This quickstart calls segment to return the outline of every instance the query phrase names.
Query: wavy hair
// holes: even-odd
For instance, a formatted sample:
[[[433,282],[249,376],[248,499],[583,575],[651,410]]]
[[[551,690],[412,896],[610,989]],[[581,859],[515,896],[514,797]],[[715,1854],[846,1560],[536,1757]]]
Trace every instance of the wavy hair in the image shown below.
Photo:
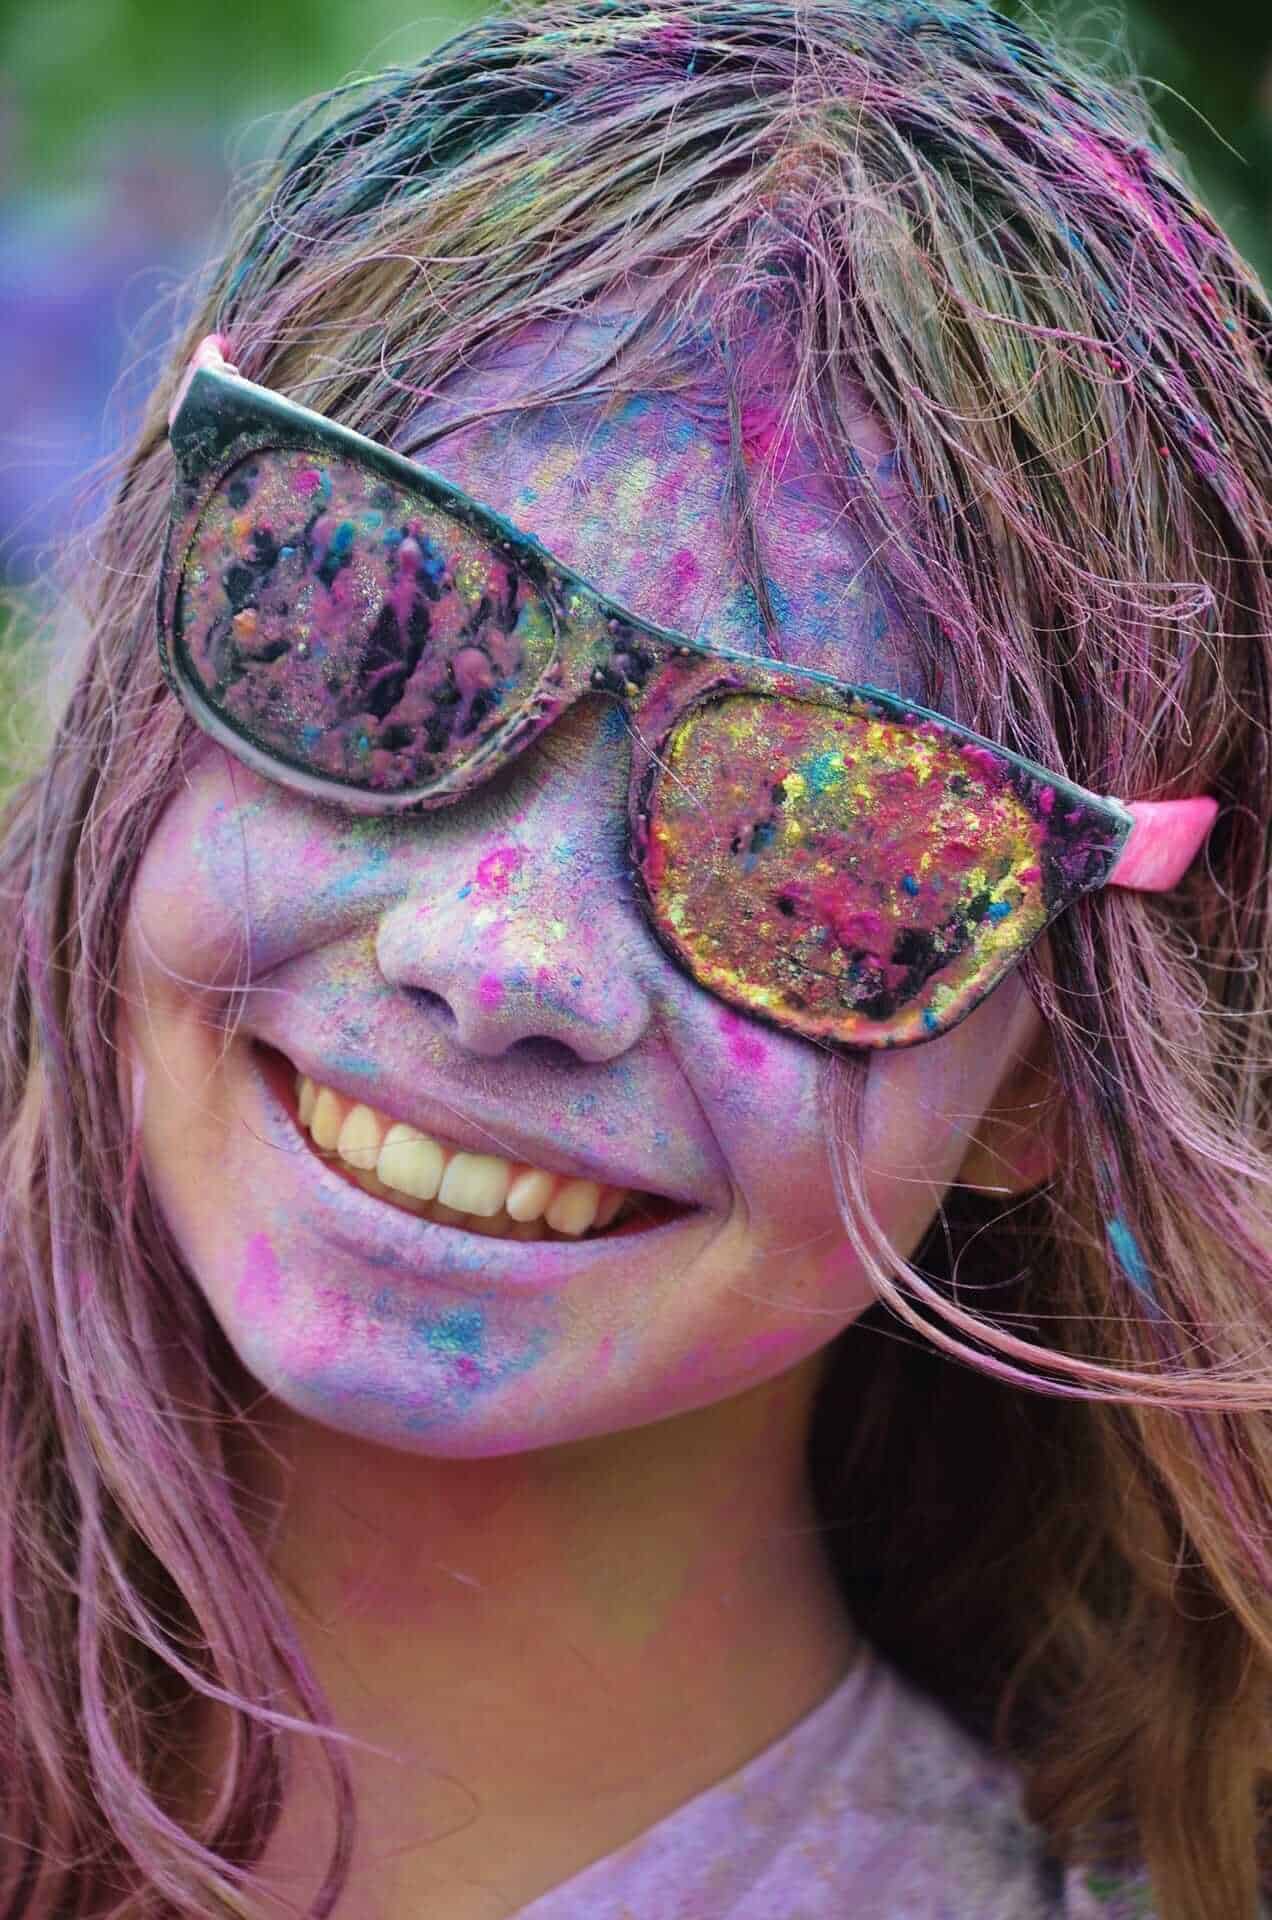
[[[1272,576],[1272,316],[1265,293],[1166,155],[1135,90],[1091,74],[974,0],[552,0],[498,12],[418,64],[343,86],[297,114],[242,197],[224,255],[205,275],[74,585],[88,631],[47,757],[10,799],[0,851],[4,995],[0,1055],[0,1912],[9,1920],[252,1914],[254,1875],[287,1788],[286,1742],[317,1737],[330,1764],[339,1833],[312,1920],[331,1913],[348,1871],[356,1812],[343,1748],[233,1483],[232,1442],[244,1415],[230,1351],[146,1192],[133,1090],[115,1048],[122,927],[141,850],[178,780],[189,727],[159,677],[151,613],[170,479],[163,416],[194,340],[222,330],[243,373],[390,441],[460,364],[526,325],[623,289],[630,322],[568,391],[623,391],[676,383],[675,337],[702,321],[725,355],[763,313],[791,350],[786,422],[812,434],[830,483],[912,616],[931,705],[957,697],[966,722],[1089,787],[1136,799],[1213,792],[1222,807],[1203,860],[1166,896],[1104,889],[1057,922],[1024,971],[1050,1033],[1060,1166],[1023,1200],[951,1190],[925,1243],[903,1260],[868,1217],[859,1181],[860,1064],[835,1071],[829,1104],[845,1223],[879,1300],[837,1343],[815,1416],[810,1469],[847,1600],[860,1626],[904,1672],[1020,1765],[1029,1812],[1096,1889],[1142,1870],[1162,1920],[1251,1920],[1266,1873],[1272,1668]],[[182,1794],[206,1702],[229,1709],[234,1739],[195,1811]],[[736,542],[763,611],[764,494],[738,462]],[[853,451],[862,390],[895,449],[887,485]]]

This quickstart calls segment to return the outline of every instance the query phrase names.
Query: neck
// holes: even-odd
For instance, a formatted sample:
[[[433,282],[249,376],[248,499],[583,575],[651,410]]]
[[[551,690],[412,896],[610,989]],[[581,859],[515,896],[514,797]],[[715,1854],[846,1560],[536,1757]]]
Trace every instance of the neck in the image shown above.
[[[853,1663],[854,1639],[829,1575],[808,1493],[804,1452],[819,1357],[745,1395],[659,1424],[529,1454],[472,1461],[428,1458],[385,1449],[311,1423],[272,1402],[253,1476],[282,1496],[282,1523],[270,1558],[339,1727],[401,1757],[348,1752],[367,1831],[358,1855],[363,1882],[349,1912],[391,1913],[504,1915],[638,1833],[760,1752],[820,1702]],[[283,1878],[317,1864],[323,1773],[307,1741],[296,1808],[268,1852]],[[461,1907],[458,1876],[480,1865],[487,1894],[491,1860],[499,1861],[499,1893],[486,1906]]]

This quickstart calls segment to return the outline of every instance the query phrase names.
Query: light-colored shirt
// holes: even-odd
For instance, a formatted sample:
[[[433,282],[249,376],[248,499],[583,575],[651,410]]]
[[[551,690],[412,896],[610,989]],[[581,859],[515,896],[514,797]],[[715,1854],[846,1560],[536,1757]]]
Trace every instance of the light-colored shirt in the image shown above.
[[[868,1651],[830,1696],[788,1732],[731,1776],[697,1796],[626,1845],[522,1909],[516,1920],[1152,1920],[1145,1883],[1062,1867],[1049,1856],[1044,1837],[1021,1811],[1019,1778],[875,1654]]]

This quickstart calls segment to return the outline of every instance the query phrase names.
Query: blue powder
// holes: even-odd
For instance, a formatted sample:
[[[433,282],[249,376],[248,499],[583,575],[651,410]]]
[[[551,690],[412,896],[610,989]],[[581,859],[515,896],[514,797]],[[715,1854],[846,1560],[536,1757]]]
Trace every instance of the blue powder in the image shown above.
[[[831,750],[812,757],[801,766],[800,770],[815,793],[820,794],[832,789],[842,777],[842,756]]]
[[[1157,1303],[1149,1273],[1137,1241],[1125,1221],[1119,1215],[1108,1222],[1106,1228],[1109,1245],[1118,1264],[1139,1293],[1156,1308]]]
[[[740,629],[759,644],[762,649],[767,646],[767,637],[756,594],[749,582],[743,582],[732,594],[724,610],[724,618],[732,626]],[[775,582],[764,576],[774,614],[779,626],[789,620],[790,606],[789,598]]]
[[[342,1053],[335,1056],[332,1064],[340,1071],[354,1077],[375,1078],[381,1069],[376,1060],[362,1055],[350,1053]]]
[[[416,1322],[414,1332],[434,1352],[472,1354],[480,1351],[484,1341],[484,1315],[480,1309],[465,1308],[448,1311],[433,1322],[423,1318]]]
[[[765,583],[776,620],[780,626],[789,620],[790,612],[790,602],[789,597],[774,579],[765,574]]]
[[[329,901],[343,900],[356,895],[364,888],[371,887],[388,861],[389,849],[386,844],[374,845],[367,847],[365,858],[356,868],[328,882],[323,889],[324,898]]]

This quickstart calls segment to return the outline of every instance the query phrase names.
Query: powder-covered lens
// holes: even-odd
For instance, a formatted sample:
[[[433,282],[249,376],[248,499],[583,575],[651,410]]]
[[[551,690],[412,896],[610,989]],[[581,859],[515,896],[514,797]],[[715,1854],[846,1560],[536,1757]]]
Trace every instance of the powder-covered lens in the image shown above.
[[[931,1037],[969,1012],[1046,924],[1044,873],[1052,830],[1045,801],[1030,805],[1015,789],[1000,758],[931,724],[899,724],[850,708],[839,710],[739,692],[697,706],[671,731],[650,800],[643,873],[658,931],[703,986],[744,1007],[815,1037],[853,1046],[899,1046]]]
[[[553,658],[556,636],[550,607],[516,561],[425,500],[356,463],[276,449],[247,458],[223,479],[200,519],[183,568],[174,621],[177,670],[223,718],[255,745],[312,774],[371,791],[404,792],[444,776],[517,712]]]

